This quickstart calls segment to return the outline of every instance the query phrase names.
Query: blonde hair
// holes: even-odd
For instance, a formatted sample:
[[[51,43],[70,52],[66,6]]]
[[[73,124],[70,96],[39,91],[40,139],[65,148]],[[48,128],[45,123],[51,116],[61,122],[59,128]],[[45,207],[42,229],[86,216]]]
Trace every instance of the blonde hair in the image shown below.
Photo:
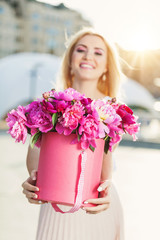
[[[79,40],[83,37],[87,35],[91,35],[100,37],[104,42],[106,46],[107,50],[107,69],[106,78],[105,82],[102,78],[103,74],[99,79],[97,88],[98,87],[99,91],[108,96],[113,97],[117,96],[117,94],[120,82],[121,76],[121,72],[117,54],[113,46],[100,34],[96,32],[91,28],[84,28],[71,37],[67,43],[67,48],[64,54],[62,62],[61,73],[61,81],[63,81],[64,87],[65,89],[72,86],[71,64],[72,53],[73,53],[75,46]]]

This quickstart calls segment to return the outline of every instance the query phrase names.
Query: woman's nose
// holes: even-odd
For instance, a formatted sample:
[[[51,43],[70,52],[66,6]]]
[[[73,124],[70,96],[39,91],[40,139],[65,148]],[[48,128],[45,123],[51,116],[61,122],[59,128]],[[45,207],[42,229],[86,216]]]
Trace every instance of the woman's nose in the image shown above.
[[[90,51],[86,51],[84,56],[86,60],[87,59],[88,61],[88,59],[92,59],[93,57],[92,53]]]

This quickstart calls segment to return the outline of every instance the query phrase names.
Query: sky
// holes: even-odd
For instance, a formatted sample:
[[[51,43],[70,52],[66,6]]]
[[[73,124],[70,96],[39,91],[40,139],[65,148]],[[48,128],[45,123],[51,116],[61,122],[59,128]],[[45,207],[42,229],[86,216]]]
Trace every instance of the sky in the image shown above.
[[[112,41],[116,42],[124,48],[132,50],[139,50],[156,49],[160,48],[160,0],[119,0],[100,0],[96,1],[90,0],[63,0],[64,4],[68,7],[77,10],[88,20],[93,24],[93,26],[101,32]],[[61,3],[62,1],[56,0],[39,0],[47,3],[47,1],[55,5]]]

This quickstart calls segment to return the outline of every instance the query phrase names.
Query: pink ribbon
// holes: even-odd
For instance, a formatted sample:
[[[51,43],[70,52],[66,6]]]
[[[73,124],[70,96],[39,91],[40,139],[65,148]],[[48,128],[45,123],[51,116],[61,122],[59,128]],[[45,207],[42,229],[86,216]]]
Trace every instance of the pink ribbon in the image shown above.
[[[56,203],[52,203],[52,205],[56,212],[65,213],[74,213],[74,212],[79,210],[82,204],[82,198],[84,182],[85,167],[87,158],[87,153],[83,150],[81,153],[81,168],[80,177],[79,177],[77,193],[75,203],[73,207],[68,211],[65,212],[60,209],[57,205]]]

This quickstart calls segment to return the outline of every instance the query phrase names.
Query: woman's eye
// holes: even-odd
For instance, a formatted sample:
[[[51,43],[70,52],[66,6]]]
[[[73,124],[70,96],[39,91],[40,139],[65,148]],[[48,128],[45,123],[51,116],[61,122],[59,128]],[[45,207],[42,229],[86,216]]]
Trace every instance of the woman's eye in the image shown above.
[[[84,52],[85,50],[81,48],[79,48],[78,47],[77,52]]]
[[[96,55],[102,55],[102,53],[100,52],[95,52]]]

